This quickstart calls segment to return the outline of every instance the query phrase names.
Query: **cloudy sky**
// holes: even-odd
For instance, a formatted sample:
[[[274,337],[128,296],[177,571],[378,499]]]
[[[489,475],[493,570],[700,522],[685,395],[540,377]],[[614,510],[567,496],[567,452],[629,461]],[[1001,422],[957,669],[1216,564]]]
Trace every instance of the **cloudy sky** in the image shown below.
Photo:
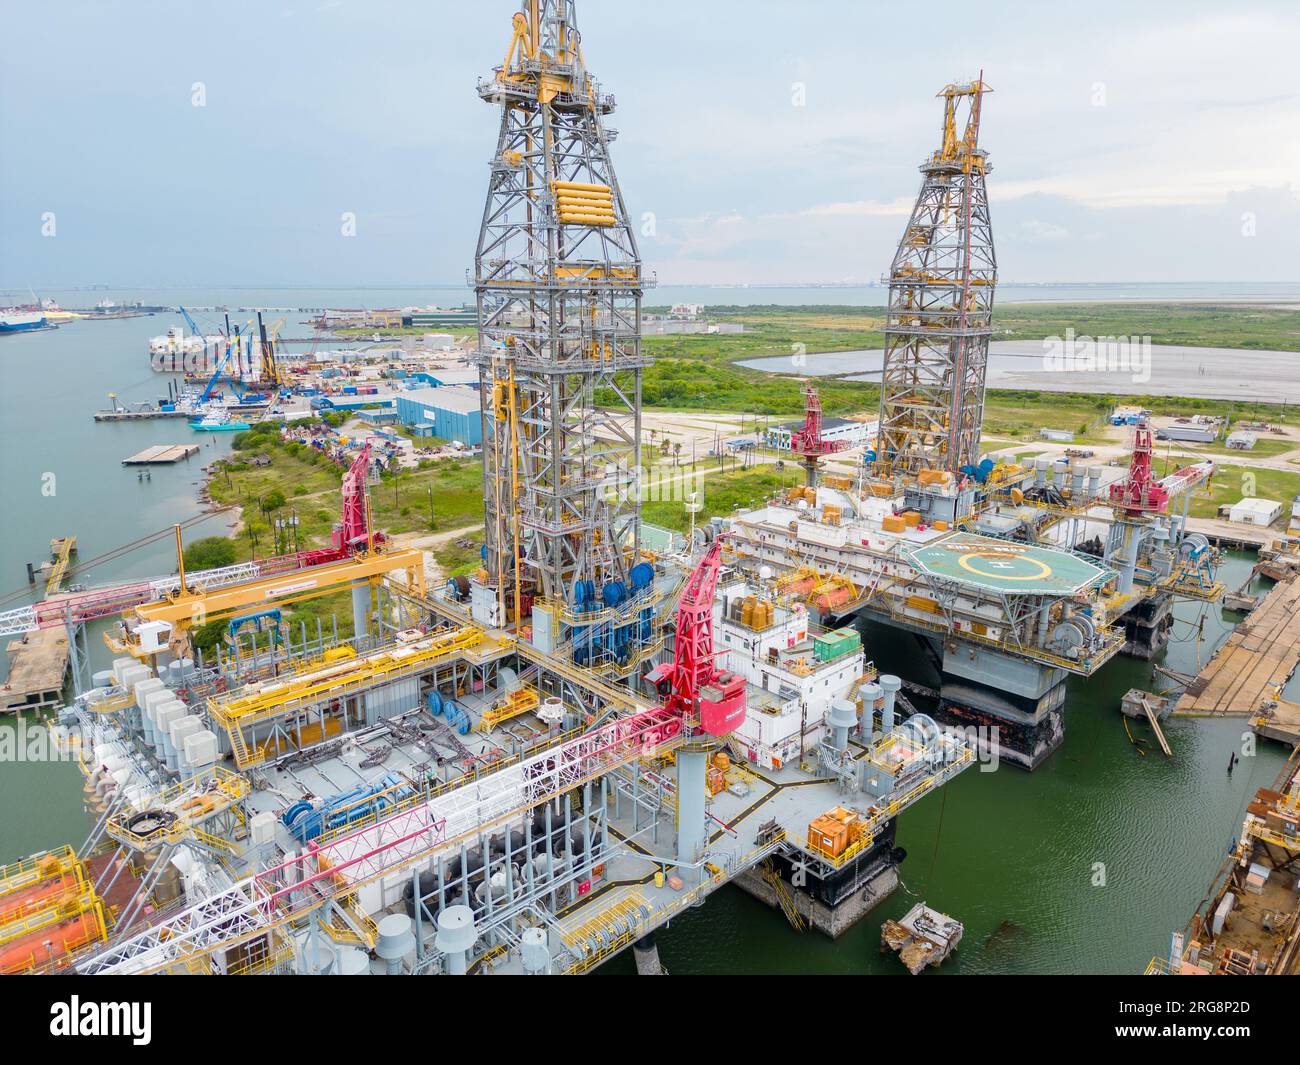
[[[1024,4],[815,0],[578,0],[587,65],[617,99],[615,161],[629,209],[656,222],[642,254],[663,283],[869,281],[884,272],[919,180],[916,166],[937,141],[940,87],[983,70],[990,86],[981,137],[994,166],[988,181],[1004,281],[1298,281],[1300,273],[1300,101],[1300,5],[1293,2]],[[500,63],[508,42],[512,0],[371,0],[10,3],[5,4],[5,56],[0,62],[0,285],[369,285],[462,282],[472,256],[496,131],[496,112],[475,95],[475,79]],[[356,236],[340,235],[342,212],[356,214]]]

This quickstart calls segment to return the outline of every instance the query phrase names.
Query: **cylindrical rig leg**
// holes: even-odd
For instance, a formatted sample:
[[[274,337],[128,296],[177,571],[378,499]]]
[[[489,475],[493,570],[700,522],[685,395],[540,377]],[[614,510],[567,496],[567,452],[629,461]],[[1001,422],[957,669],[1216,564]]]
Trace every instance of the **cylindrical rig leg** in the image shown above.
[[[693,885],[702,880],[702,869],[697,865],[702,855],[706,840],[705,792],[707,756],[703,751],[679,751],[676,758],[678,811],[677,828],[677,858],[680,865],[679,873],[688,884]]]
[[[663,975],[664,973],[653,931],[635,942],[633,946],[633,954],[638,975]]]

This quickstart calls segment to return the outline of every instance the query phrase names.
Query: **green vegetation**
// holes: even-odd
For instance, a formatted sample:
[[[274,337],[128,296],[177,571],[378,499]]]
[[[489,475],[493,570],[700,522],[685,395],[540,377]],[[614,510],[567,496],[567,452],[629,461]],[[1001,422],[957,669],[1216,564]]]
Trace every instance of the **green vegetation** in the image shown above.
[[[218,568],[231,565],[236,561],[236,549],[234,544],[229,538],[221,536],[211,536],[193,542],[186,547],[182,555],[186,569],[192,571]]]
[[[787,376],[735,365],[754,358],[882,348],[885,308],[842,306],[711,306],[705,312],[710,319],[745,324],[742,334],[681,334],[645,337],[643,347],[658,360],[643,373],[643,402],[649,408],[726,412],[741,411],[784,418],[801,414],[804,379],[793,362]],[[994,308],[995,338],[1024,340],[1063,336],[1071,328],[1080,336],[1152,336],[1153,343],[1300,351],[1300,312],[1232,305],[1083,303],[1079,304],[1010,304]],[[1232,413],[1232,402],[1194,399],[1054,394],[990,390],[987,400],[990,419],[1022,434],[1047,426],[1076,430],[1116,403],[1140,402],[1162,414]],[[872,410],[879,403],[878,385],[822,376],[816,380],[826,414],[835,415]],[[1259,407],[1256,416],[1279,421],[1282,407]],[[1031,396],[1038,411],[1019,410]]]
[[[702,508],[694,516],[695,525],[701,525],[714,516],[728,515],[737,509],[758,505],[780,488],[802,483],[803,474],[802,467],[795,463],[787,463],[783,471],[768,466],[710,474],[703,479]],[[642,520],[652,524],[684,532],[690,528],[691,516],[683,500],[648,501],[642,504]]]
[[[454,540],[445,542],[436,547],[433,553],[438,564],[447,576],[454,576],[471,572],[481,566],[481,555],[482,535],[474,534],[466,537],[468,546],[463,546]]]
[[[282,441],[277,432],[259,429],[240,435],[248,438],[231,459],[218,464],[208,489],[215,503],[241,506],[243,523],[233,547],[237,558],[247,559],[326,545],[339,518],[342,471],[321,451],[296,441]],[[385,472],[370,493],[374,525],[390,534],[431,532],[465,527],[481,521],[481,472],[477,459],[431,459],[422,461],[419,468]],[[295,527],[276,524],[287,519],[298,523]],[[254,465],[253,457],[267,464]]]
[[[1193,517],[1216,518],[1219,505],[1235,503],[1247,495],[1283,502],[1283,514],[1289,514],[1290,501],[1300,494],[1300,473],[1233,465],[1224,465],[1217,468],[1207,494],[1202,486],[1193,497],[1189,512]]]
[[[481,463],[476,459],[448,459],[422,461],[420,469],[385,472],[379,485],[371,488],[371,507],[375,526],[389,533],[444,531],[481,523],[483,508]]]

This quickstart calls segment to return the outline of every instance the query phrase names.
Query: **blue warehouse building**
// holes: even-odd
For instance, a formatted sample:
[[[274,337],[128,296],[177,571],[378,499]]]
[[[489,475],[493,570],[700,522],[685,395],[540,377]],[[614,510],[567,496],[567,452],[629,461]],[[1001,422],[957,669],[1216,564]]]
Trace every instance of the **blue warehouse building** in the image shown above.
[[[401,393],[396,397],[397,413],[401,422],[411,428],[417,435],[430,436],[471,446],[482,445],[482,427],[479,392],[475,389],[455,385],[416,389]]]

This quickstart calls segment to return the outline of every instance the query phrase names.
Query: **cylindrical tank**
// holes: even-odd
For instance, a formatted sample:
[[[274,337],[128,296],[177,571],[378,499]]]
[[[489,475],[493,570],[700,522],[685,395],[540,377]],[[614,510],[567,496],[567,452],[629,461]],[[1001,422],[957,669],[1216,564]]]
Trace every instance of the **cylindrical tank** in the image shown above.
[[[408,915],[400,914],[387,914],[378,922],[377,935],[374,951],[377,957],[386,962],[389,976],[400,974],[403,960],[410,954],[414,952],[416,944],[412,920]]]
[[[859,693],[862,702],[861,731],[869,741],[875,737],[875,716],[876,708],[883,698],[883,690],[879,684],[872,682],[860,686]]]
[[[521,936],[521,952],[524,971],[531,975],[544,975],[549,973],[551,962],[550,953],[548,948],[546,931],[542,928],[534,926],[524,930]]]

